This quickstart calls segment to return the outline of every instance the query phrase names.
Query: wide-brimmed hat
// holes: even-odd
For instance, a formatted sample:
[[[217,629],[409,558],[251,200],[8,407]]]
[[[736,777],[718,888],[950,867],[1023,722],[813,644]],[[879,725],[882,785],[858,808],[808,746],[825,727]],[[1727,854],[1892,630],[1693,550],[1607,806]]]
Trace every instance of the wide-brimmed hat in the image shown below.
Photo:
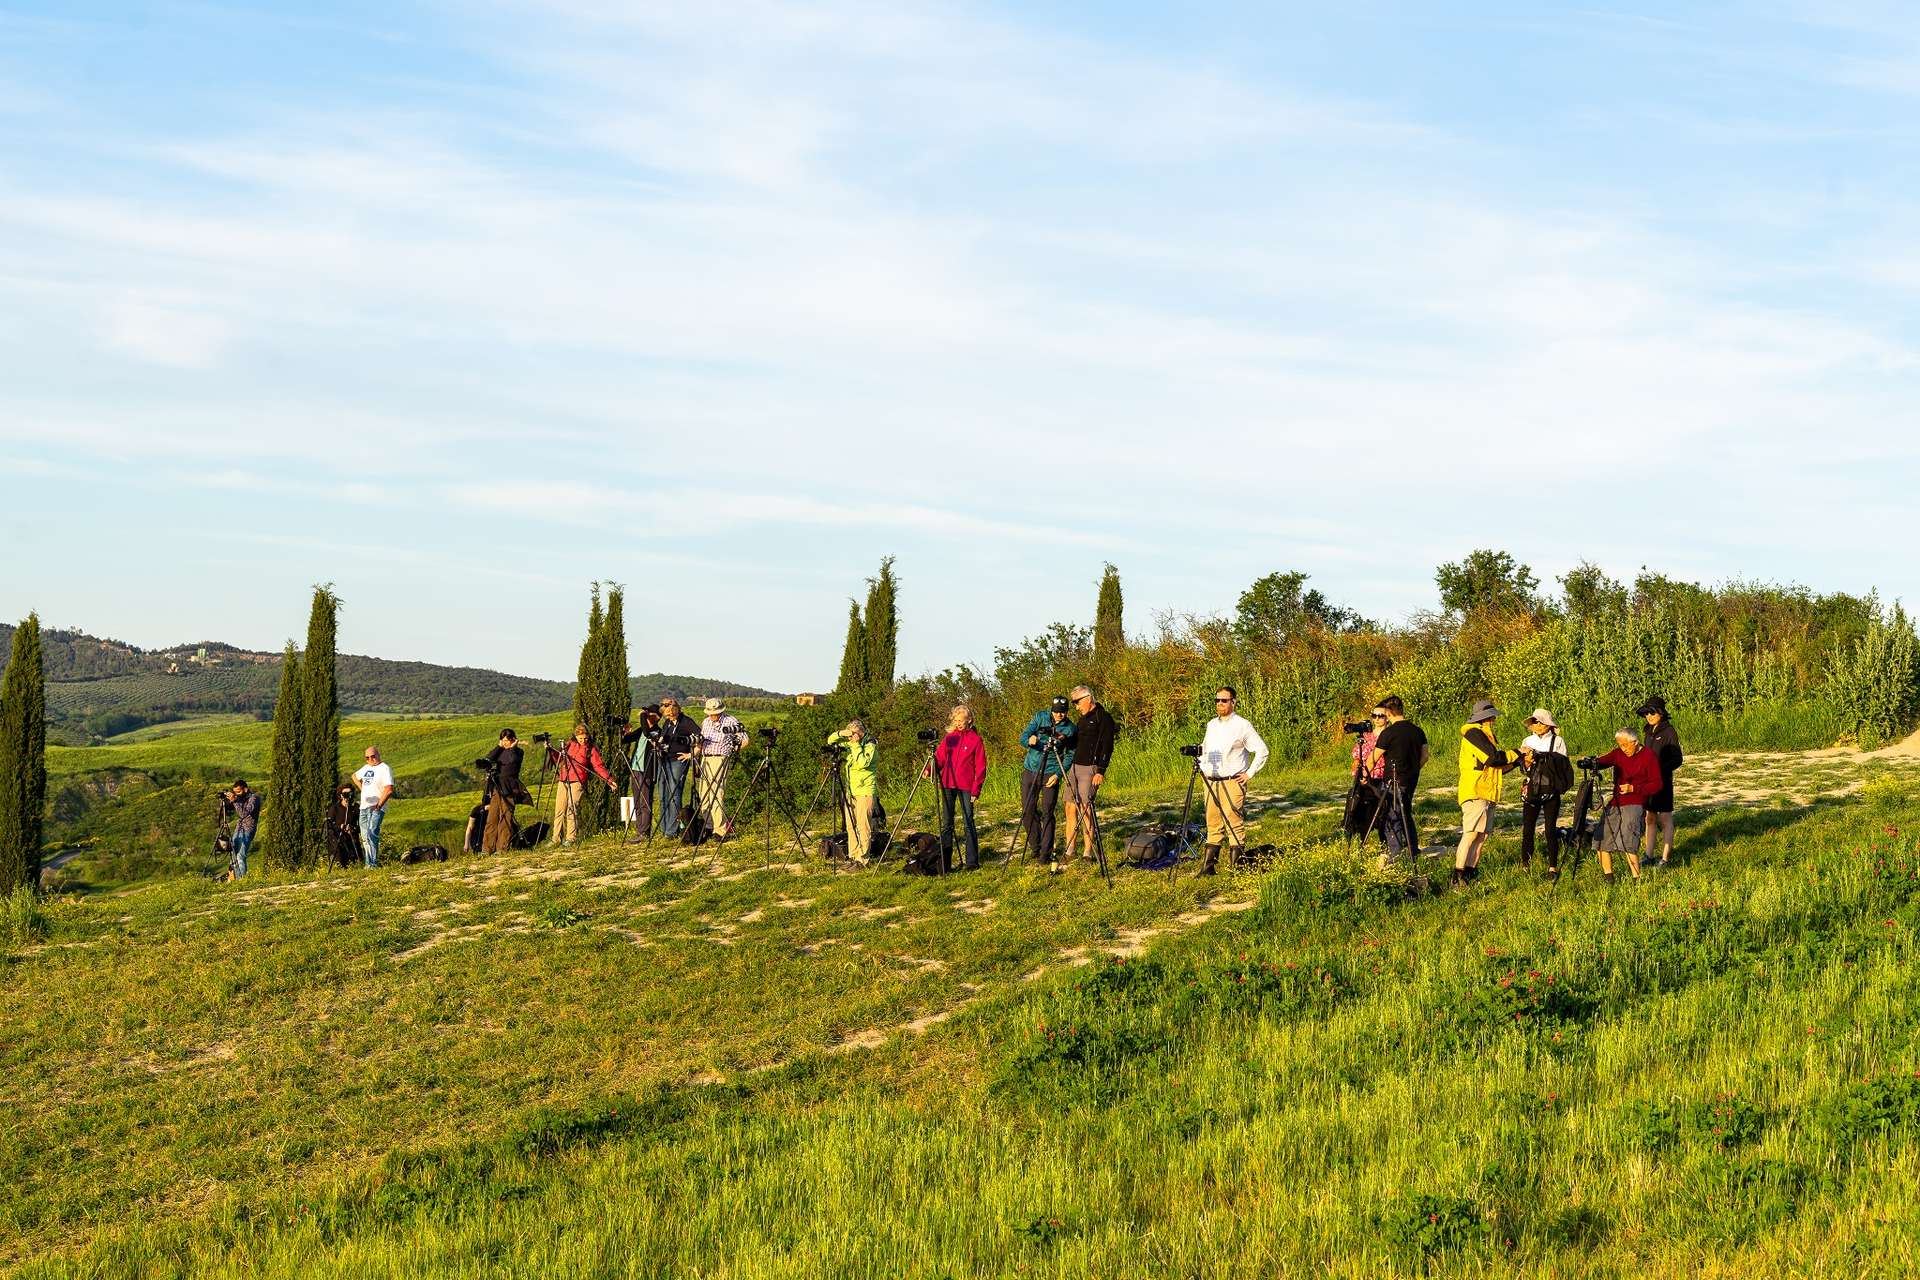
[[[1478,723],[1494,719],[1499,715],[1498,711],[1493,702],[1486,699],[1481,699],[1473,703],[1468,713],[1467,719],[1469,723]]]
[[[716,714],[725,711],[722,699],[715,697],[708,697],[703,704],[706,714]]]
[[[1656,695],[1650,697],[1637,708],[1634,714],[1643,716],[1657,713],[1663,716],[1668,714],[1667,707],[1662,697]]]
[[[1542,724],[1550,728],[1557,728],[1557,724],[1550,712],[1543,708],[1537,708],[1528,716],[1529,720]]]

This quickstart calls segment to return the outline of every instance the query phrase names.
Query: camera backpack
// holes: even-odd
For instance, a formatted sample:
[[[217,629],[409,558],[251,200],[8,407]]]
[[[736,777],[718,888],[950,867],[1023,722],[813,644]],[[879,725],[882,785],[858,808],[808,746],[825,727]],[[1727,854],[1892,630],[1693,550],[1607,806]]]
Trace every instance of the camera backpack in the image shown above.
[[[913,833],[904,838],[907,853],[902,868],[903,873],[911,875],[939,875],[944,873],[942,851],[939,837],[928,833]]]
[[[1141,828],[1129,837],[1125,846],[1127,865],[1146,870],[1163,870],[1172,865],[1177,839],[1174,829],[1158,825]]]

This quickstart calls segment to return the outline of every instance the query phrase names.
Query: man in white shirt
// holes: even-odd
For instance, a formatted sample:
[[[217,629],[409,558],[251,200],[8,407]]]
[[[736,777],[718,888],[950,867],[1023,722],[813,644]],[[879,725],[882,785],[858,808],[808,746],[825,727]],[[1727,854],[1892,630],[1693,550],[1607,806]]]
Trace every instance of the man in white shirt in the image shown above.
[[[1559,817],[1562,793],[1553,785],[1560,780],[1570,780],[1572,776],[1568,749],[1551,713],[1546,708],[1537,708],[1525,722],[1530,734],[1523,741],[1520,749],[1527,780],[1523,793],[1522,829],[1520,856],[1523,870],[1530,869],[1536,826],[1544,825],[1546,862],[1550,877],[1557,877],[1560,842]],[[1552,765],[1544,758],[1556,755],[1564,758],[1557,767]]]
[[[1221,687],[1216,694],[1216,718],[1209,723],[1202,745],[1199,766],[1206,793],[1207,844],[1200,875],[1215,875],[1221,846],[1230,839],[1236,851],[1245,845],[1245,805],[1248,782],[1266,765],[1270,751],[1250,722],[1236,713],[1237,693],[1232,687]]]
[[[353,776],[360,789],[360,807],[359,822],[366,868],[378,866],[379,838],[387,803],[393,792],[393,775],[389,766],[383,762],[378,747],[370,747],[365,750],[363,765]]]

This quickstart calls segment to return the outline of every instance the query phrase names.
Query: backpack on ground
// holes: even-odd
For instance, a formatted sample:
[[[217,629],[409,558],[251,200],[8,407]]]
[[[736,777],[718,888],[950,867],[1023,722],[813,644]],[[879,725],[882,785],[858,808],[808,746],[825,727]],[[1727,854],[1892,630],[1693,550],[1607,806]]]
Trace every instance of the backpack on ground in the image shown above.
[[[928,833],[912,833],[904,838],[903,842],[907,852],[902,868],[903,873],[911,875],[939,875],[944,873],[944,863],[939,836]]]
[[[429,861],[444,862],[448,859],[448,852],[442,845],[412,845],[398,860],[405,865],[413,865]]]

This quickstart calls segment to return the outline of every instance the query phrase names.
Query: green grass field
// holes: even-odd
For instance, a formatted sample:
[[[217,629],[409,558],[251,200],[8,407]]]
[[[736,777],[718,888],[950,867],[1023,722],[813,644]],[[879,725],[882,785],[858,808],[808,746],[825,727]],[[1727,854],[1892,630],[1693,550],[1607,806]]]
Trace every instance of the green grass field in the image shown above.
[[[1110,892],[1084,864],[1057,878],[1021,865],[940,879],[842,872],[747,839],[709,853],[597,840],[569,850],[226,886],[179,876],[47,902],[13,929],[0,996],[0,1064],[10,1119],[0,1136],[0,1262],[27,1276],[643,1276],[1908,1275],[1919,1265],[1920,1057],[1914,930],[1920,927],[1920,764],[1910,756],[1699,756],[1683,777],[1682,868],[1608,892],[1588,865],[1554,889],[1520,875],[1503,834],[1476,889],[1421,897],[1327,839],[1343,781],[1328,769],[1262,777],[1258,834],[1284,850],[1275,868],[1208,880],[1124,871]],[[126,747],[147,768],[219,745],[242,768],[264,744],[244,725]],[[378,726],[390,755],[432,766],[461,759],[469,726]],[[1144,784],[1112,795],[1113,837],[1177,804],[1179,793]],[[1437,839],[1451,809],[1444,791],[1423,797],[1423,827]],[[134,763],[60,753],[62,774]]]

